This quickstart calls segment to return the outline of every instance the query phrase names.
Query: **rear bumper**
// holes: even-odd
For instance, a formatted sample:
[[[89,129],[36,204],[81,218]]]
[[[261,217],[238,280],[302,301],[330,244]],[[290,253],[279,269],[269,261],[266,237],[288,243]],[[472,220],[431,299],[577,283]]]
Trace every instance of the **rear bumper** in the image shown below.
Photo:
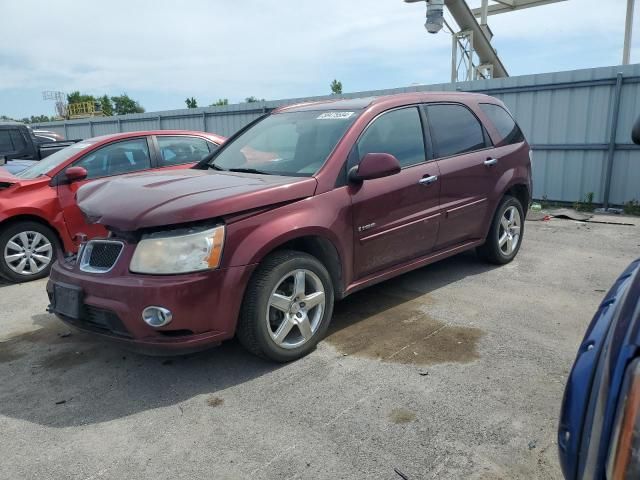
[[[144,353],[157,354],[181,353],[203,349],[217,344],[234,336],[238,316],[246,284],[253,270],[253,265],[182,275],[161,276],[139,275],[129,273],[95,274],[80,272],[76,266],[57,262],[52,268],[47,290],[51,304],[49,309],[67,323],[75,327],[121,343]],[[57,312],[54,300],[54,285],[72,286],[82,289],[82,305],[78,318],[71,318]],[[149,306],[158,306],[170,309],[174,318],[168,325],[158,328],[151,327],[142,320],[142,311]]]

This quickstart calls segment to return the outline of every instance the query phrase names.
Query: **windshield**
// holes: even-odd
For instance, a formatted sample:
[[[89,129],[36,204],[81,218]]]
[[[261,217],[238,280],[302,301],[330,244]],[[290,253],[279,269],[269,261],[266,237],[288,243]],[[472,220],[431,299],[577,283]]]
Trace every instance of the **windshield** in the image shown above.
[[[213,160],[212,167],[221,169],[289,176],[312,176],[318,171],[339,140],[358,115],[355,111],[323,111],[288,112],[270,115],[227,144]]]
[[[34,179],[49,172],[63,163],[83,149],[91,145],[93,143],[84,141],[62,149],[44,158],[25,170],[16,174],[17,177],[27,179]]]

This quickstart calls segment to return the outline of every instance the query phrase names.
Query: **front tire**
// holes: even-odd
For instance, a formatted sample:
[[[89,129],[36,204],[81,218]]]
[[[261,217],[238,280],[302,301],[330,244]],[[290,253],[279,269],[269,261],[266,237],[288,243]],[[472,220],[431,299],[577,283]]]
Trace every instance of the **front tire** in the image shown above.
[[[488,261],[495,264],[506,264],[513,260],[517,254],[522,242],[524,231],[524,215],[523,208],[519,200],[513,196],[506,195],[502,200],[497,208],[485,243],[477,249],[478,255]]]
[[[43,278],[49,275],[51,267],[55,260],[58,243],[57,235],[52,229],[39,223],[30,221],[22,221],[11,224],[0,232],[0,276],[12,282],[25,282]]]
[[[237,335],[242,345],[253,354],[278,362],[286,362],[301,358],[313,350],[326,333],[332,315],[334,299],[334,290],[330,276],[323,264],[314,257],[306,253],[290,250],[273,252],[260,264],[250,280],[244,299],[238,324]]]

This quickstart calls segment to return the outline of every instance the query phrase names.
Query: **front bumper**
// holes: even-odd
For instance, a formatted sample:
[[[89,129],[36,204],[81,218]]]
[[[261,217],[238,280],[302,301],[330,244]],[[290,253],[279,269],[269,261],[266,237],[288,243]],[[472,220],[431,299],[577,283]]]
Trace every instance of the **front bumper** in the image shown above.
[[[129,255],[124,254],[116,268],[106,274],[83,273],[75,263],[59,261],[53,266],[47,286],[47,292],[51,301],[50,310],[63,320],[77,328],[123,343],[144,353],[156,354],[179,353],[199,350],[215,345],[234,336],[245,287],[255,266],[251,265],[188,274],[160,276],[132,274],[128,271]],[[70,318],[57,311],[54,300],[54,285],[81,288],[82,302],[78,318]],[[162,306],[173,312],[173,321],[164,327],[154,328],[142,321],[142,311],[149,306]]]

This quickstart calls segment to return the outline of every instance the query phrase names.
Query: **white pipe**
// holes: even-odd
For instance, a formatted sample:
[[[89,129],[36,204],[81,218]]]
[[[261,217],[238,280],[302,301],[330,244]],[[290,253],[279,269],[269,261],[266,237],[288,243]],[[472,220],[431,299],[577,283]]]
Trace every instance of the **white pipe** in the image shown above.
[[[632,37],[633,21],[633,17],[635,0],[627,0],[627,5],[625,23],[625,29],[624,40],[623,53],[622,64],[627,66],[630,62],[630,53]]]

